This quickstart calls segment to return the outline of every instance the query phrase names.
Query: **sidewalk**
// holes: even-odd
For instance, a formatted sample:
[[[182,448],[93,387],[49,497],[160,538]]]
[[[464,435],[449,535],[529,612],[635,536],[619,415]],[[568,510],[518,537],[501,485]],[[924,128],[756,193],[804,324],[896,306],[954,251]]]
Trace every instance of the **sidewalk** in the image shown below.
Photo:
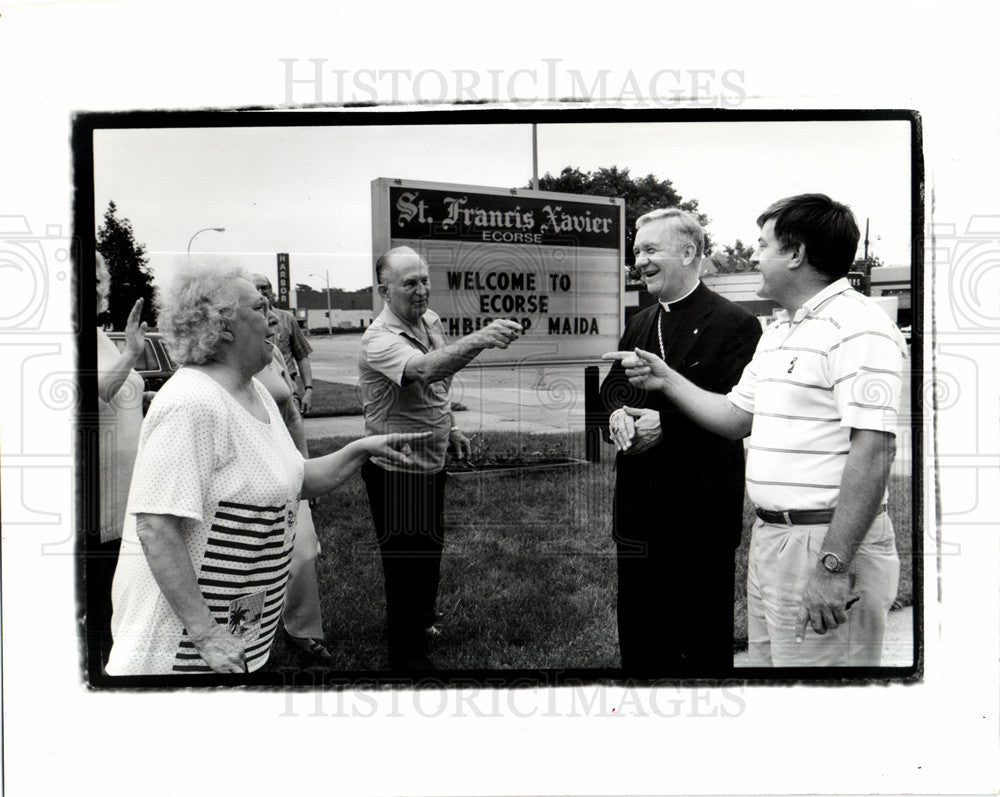
[[[454,377],[451,392],[452,401],[465,406],[467,410],[455,412],[455,422],[467,433],[502,430],[529,433],[564,433],[568,431],[583,431],[584,425],[583,365],[523,368],[469,368]],[[312,418],[305,417],[306,437],[342,436],[360,436],[364,431],[361,417]],[[345,373],[345,369],[322,364],[312,370],[317,378],[349,385],[357,385],[357,375]],[[600,370],[602,376],[610,369],[608,364]]]

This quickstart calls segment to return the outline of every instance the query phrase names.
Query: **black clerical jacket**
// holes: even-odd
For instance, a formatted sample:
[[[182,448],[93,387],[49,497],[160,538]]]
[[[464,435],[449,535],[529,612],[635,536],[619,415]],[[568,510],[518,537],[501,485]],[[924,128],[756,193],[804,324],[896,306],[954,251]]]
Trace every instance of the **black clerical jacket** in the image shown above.
[[[684,548],[690,543],[736,547],[741,537],[744,484],[743,441],[730,441],[700,428],[661,393],[652,394],[630,385],[618,360],[601,386],[605,436],[609,414],[624,405],[658,410],[663,434],[659,444],[638,454],[617,454],[613,534],[619,542],[671,539]],[[694,292],[672,306],[663,341],[667,364],[701,388],[725,395],[738,382],[743,369],[752,357],[761,334],[760,324],[753,315],[699,283]],[[619,344],[619,349],[630,351],[637,347],[661,355],[657,327],[665,314],[658,303],[633,316]]]

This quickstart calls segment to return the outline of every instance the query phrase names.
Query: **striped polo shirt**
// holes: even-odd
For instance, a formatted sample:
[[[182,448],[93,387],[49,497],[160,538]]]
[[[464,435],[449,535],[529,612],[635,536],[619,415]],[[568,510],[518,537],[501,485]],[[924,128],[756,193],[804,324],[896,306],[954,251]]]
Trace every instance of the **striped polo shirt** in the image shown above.
[[[895,433],[902,381],[902,367],[907,355],[906,344],[896,326],[875,302],[853,290],[846,279],[837,280],[812,297],[791,318],[787,310],[776,311],[776,320],[762,335],[754,356],[728,397],[733,404],[754,415],[746,462],[747,493],[757,507],[776,511],[830,509],[836,507],[853,428]]]

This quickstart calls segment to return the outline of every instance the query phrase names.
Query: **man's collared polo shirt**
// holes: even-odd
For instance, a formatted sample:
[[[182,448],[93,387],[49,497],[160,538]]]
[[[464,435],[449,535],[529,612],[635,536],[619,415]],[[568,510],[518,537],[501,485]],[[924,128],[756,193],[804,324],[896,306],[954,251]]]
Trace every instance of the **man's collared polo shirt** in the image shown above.
[[[433,432],[433,436],[428,442],[411,445],[413,465],[404,470],[433,473],[444,467],[452,421],[450,394],[451,377],[426,384],[416,381],[403,385],[405,366],[412,357],[447,346],[440,317],[432,311],[426,311],[420,322],[431,348],[426,348],[416,330],[396,316],[387,304],[362,336],[359,354],[359,380],[367,436],[397,432]],[[374,462],[388,470],[403,470],[377,457]]]
[[[776,312],[777,320],[763,333],[752,361],[728,396],[733,404],[754,415],[746,466],[747,493],[756,506],[770,511],[835,509],[850,446],[852,428],[895,433],[901,390],[903,361],[907,358],[906,344],[896,326],[875,302],[851,289],[847,279],[841,279],[825,287],[802,306],[792,319],[784,309]]]

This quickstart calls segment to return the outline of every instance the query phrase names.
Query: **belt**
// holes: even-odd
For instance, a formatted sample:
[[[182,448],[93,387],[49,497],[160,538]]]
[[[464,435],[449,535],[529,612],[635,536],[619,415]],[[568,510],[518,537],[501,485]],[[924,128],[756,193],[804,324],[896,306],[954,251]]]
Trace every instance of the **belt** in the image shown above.
[[[783,525],[809,525],[830,523],[834,514],[834,510],[801,510],[774,511],[755,508],[756,516],[767,523]],[[886,505],[882,504],[877,514],[881,513],[886,511]]]

